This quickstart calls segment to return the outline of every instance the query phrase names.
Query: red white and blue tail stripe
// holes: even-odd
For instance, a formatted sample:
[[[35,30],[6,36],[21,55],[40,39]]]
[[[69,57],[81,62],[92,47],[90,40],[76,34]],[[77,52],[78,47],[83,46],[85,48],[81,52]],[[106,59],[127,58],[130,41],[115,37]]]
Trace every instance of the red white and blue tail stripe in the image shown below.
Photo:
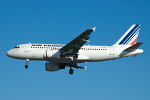
[[[140,28],[141,25],[139,25],[135,24],[131,26],[123,36],[119,39],[115,45],[134,45],[136,43],[138,36]]]

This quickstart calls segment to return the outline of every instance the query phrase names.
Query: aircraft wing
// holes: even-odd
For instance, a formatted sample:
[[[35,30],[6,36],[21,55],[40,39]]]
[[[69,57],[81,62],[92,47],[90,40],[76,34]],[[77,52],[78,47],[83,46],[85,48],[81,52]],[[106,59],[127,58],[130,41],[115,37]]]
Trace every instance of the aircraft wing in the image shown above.
[[[60,57],[76,57],[77,59],[79,49],[87,42],[88,42],[88,41],[90,37],[89,36],[93,30],[94,32],[95,30],[96,26],[95,28],[89,29],[88,29],[81,34],[73,40],[60,49]]]

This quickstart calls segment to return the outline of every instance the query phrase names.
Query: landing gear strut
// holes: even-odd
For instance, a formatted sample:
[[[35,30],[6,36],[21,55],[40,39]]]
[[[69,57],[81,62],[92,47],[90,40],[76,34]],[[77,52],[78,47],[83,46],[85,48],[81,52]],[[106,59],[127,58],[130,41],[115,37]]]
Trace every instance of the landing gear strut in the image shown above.
[[[74,72],[75,71],[71,68],[70,67],[69,73],[71,76]]]
[[[26,59],[26,63],[25,67],[27,70],[28,66],[29,59]]]

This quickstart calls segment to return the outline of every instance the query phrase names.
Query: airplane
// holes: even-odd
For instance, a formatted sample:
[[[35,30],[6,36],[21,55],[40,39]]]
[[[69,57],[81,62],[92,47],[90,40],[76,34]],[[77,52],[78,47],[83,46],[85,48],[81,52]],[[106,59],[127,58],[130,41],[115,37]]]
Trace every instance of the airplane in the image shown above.
[[[87,45],[83,45],[87,42],[89,42],[89,36],[94,30],[95,32],[96,27],[89,29],[88,29],[74,39],[72,41],[65,45],[59,44],[34,44],[36,43],[23,44],[15,46],[14,48],[10,50],[6,53],[8,57],[9,57],[17,59],[26,60],[26,64],[25,67],[27,70],[28,66],[29,60],[36,60],[49,61],[45,63],[45,67],[46,71],[57,71],[61,69],[65,69],[67,65],[69,68],[70,66],[69,74],[73,75],[74,71],[72,68],[76,68],[85,69],[86,71],[86,67],[81,67],[83,66],[78,65],[78,63],[93,62],[104,61],[108,60],[112,60],[130,56],[134,57],[138,54],[144,53],[144,50],[140,49],[138,49],[141,45],[144,42],[139,42],[137,43],[136,44],[139,33],[140,27],[142,25],[133,24],[125,33],[114,45],[110,46],[101,46]]]

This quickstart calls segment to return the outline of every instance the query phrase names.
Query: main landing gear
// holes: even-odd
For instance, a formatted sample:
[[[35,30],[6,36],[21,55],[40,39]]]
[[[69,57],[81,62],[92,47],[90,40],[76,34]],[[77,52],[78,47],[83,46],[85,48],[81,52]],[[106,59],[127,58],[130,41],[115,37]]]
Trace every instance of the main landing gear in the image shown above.
[[[69,73],[71,76],[74,72],[75,71],[71,68],[70,67]]]
[[[88,67],[83,67],[79,65],[76,64],[78,63],[73,62],[73,63],[68,64],[70,65],[66,65],[70,67],[69,73],[71,76],[74,72],[75,71],[71,68],[73,67],[78,69],[78,68],[87,70],[85,69]]]
[[[26,63],[25,67],[27,70],[28,67],[29,59],[26,59]]]

